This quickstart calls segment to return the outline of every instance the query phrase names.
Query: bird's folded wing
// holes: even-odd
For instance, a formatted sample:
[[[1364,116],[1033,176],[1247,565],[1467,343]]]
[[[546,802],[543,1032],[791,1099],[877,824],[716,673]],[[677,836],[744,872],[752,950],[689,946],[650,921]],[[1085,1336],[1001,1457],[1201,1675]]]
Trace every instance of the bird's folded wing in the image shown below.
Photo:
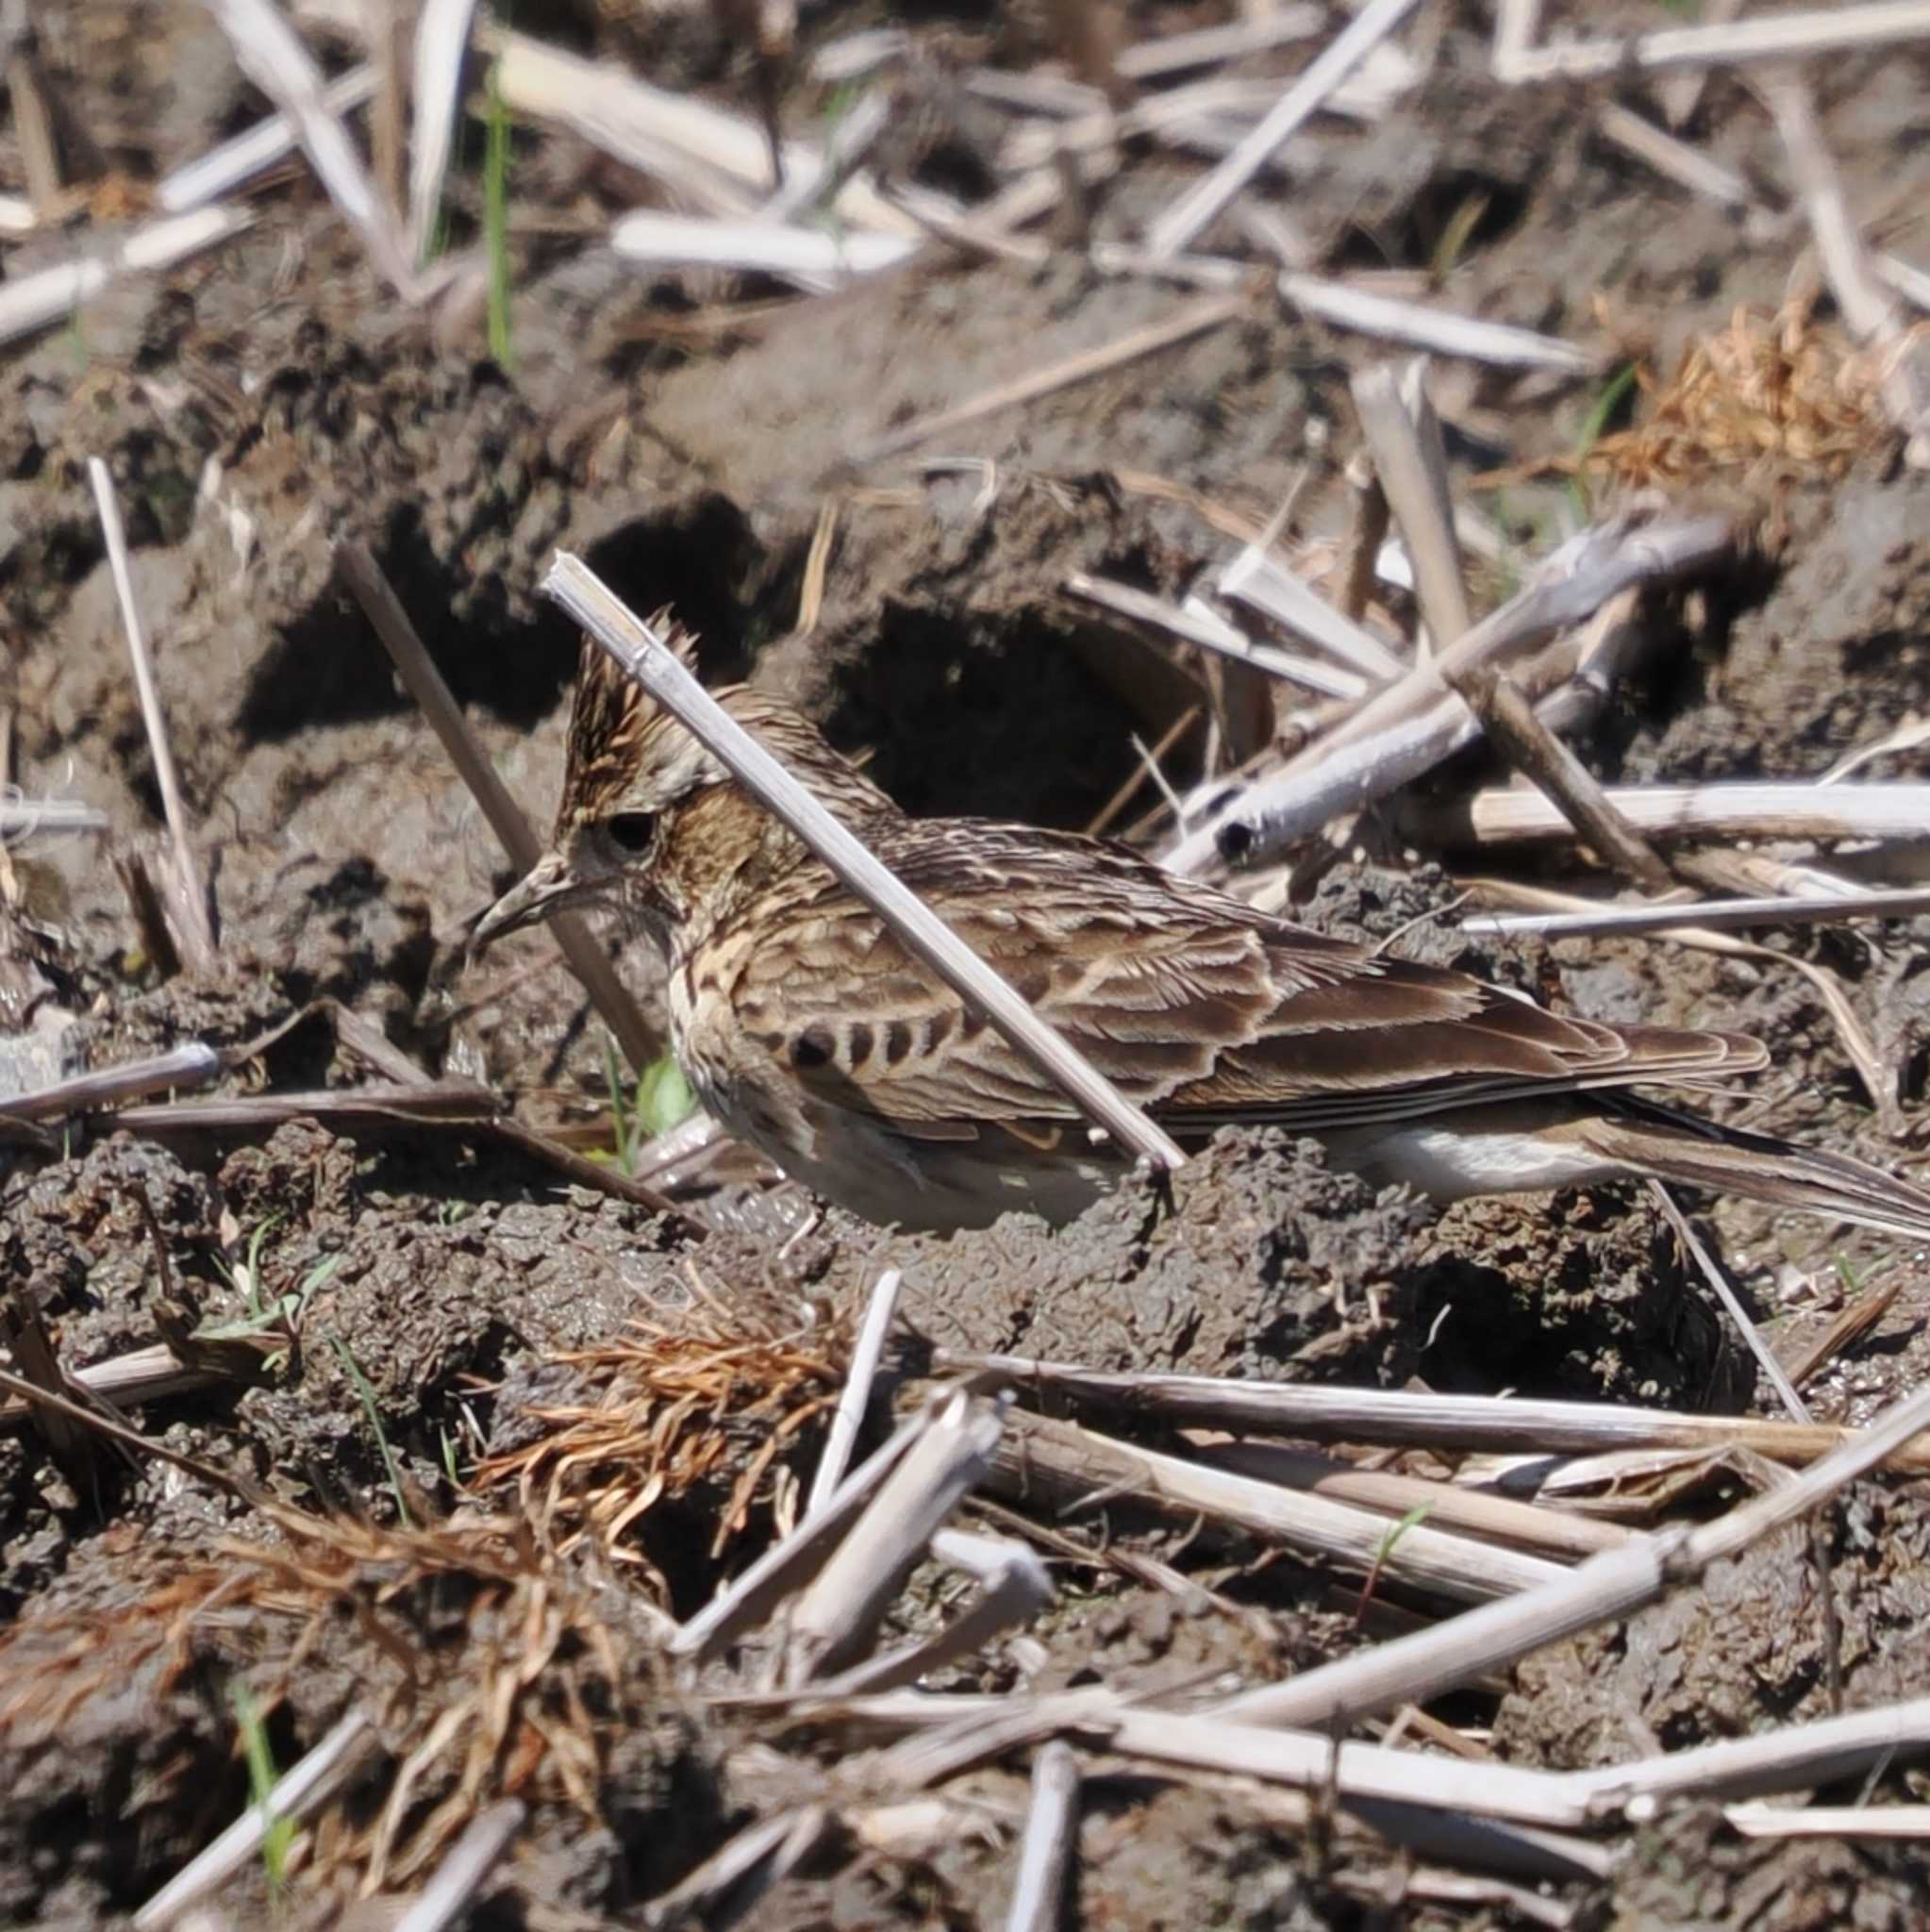
[[[1172,892],[1172,917],[1154,916],[1122,856],[1121,875],[1090,871],[1073,894],[1062,880],[1002,874],[969,891],[954,880],[941,907],[946,922],[1133,1100],[1180,1130],[1205,1130],[1231,1121],[1329,1128],[1414,1116],[1476,1102],[1623,1085],[1702,1081],[1763,1064],[1761,1046],[1737,1035],[1567,1020],[1466,974],[1373,955],[1240,908],[1218,894]],[[873,916],[846,906],[834,920],[802,909],[796,926],[739,983],[738,1019],[814,1093],[885,1119],[910,1135],[956,1138],[965,1123],[1051,1123],[1077,1112],[1028,1060],[907,953]]]

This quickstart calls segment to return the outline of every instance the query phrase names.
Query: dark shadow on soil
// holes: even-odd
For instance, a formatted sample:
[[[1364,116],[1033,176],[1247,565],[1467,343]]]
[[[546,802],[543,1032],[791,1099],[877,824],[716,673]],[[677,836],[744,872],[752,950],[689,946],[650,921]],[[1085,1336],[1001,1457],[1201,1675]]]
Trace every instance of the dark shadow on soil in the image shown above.
[[[839,743],[875,745],[872,774],[907,810],[920,815],[969,813],[1073,827],[1084,825],[1129,772],[1120,754],[1140,726],[1128,708],[1087,673],[1068,645],[1066,626],[1040,614],[988,615],[891,602],[883,608],[876,649],[840,678],[826,732]],[[1133,646],[1109,638],[1110,648],[1129,650]]]
[[[458,703],[480,705],[507,723],[527,730],[555,708],[576,668],[576,631],[565,616],[547,603],[517,608],[501,579],[469,574],[463,548],[431,541],[415,504],[396,508],[376,551],[377,560]],[[698,632],[704,675],[712,679],[742,675],[744,611],[735,590],[752,577],[763,557],[740,508],[713,493],[683,504],[660,516],[627,523],[587,547],[585,559],[621,597],[647,616],[667,605]],[[280,633],[259,662],[238,722],[246,741],[276,741],[318,724],[354,722],[405,711],[410,705],[375,634],[340,583],[332,579],[324,595]]]

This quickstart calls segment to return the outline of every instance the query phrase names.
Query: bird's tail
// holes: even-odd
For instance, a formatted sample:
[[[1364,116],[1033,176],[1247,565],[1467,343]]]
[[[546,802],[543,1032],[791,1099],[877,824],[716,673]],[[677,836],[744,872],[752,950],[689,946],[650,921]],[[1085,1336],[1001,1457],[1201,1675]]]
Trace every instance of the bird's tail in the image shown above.
[[[1773,1137],[1727,1127],[1636,1098],[1618,1095],[1612,1108],[1588,1121],[1581,1129],[1588,1143],[1599,1156],[1630,1173],[1743,1196],[1768,1205],[1869,1226],[1909,1241],[1930,1241],[1930,1192],[1876,1166],[1844,1155],[1795,1144]]]

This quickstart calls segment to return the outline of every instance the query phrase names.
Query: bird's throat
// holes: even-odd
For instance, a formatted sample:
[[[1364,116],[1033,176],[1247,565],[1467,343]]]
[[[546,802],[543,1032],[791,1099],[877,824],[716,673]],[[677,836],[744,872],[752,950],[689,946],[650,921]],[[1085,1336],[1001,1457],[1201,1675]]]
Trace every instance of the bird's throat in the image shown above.
[[[657,902],[678,929],[686,951],[735,924],[745,909],[800,869],[819,864],[795,834],[732,783],[705,789],[678,807],[662,838],[644,896]]]

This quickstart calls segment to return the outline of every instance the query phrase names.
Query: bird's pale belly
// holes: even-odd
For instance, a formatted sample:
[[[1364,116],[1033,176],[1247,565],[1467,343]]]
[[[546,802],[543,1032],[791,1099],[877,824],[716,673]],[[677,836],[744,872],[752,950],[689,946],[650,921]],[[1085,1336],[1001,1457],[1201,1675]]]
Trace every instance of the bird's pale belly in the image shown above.
[[[994,1127],[959,1140],[915,1140],[869,1116],[808,1102],[790,1116],[739,1088],[708,1091],[694,1075],[691,1081],[726,1129],[756,1146],[789,1177],[825,1199],[880,1225],[932,1232],[988,1226],[1007,1211],[1030,1212],[1057,1224],[1071,1221],[1119,1178],[1124,1164],[1099,1155],[1077,1158],[1036,1153]]]
[[[820,1133],[808,1148],[775,1136],[762,1136],[752,1123],[738,1128],[793,1179],[875,1224],[936,1232],[989,1225],[1007,1211],[1029,1212],[1057,1225],[1072,1220],[1125,1175],[1128,1163],[1101,1154],[1033,1153],[995,1128],[972,1141],[914,1141],[870,1122],[854,1122],[847,1116],[834,1130]],[[1335,1167],[1360,1173],[1377,1187],[1399,1182],[1443,1202],[1476,1193],[1547,1190],[1609,1177],[1613,1170],[1599,1160],[1563,1152],[1554,1158],[1522,1135],[1502,1133],[1457,1143],[1452,1131],[1420,1129],[1389,1134],[1320,1136]]]

